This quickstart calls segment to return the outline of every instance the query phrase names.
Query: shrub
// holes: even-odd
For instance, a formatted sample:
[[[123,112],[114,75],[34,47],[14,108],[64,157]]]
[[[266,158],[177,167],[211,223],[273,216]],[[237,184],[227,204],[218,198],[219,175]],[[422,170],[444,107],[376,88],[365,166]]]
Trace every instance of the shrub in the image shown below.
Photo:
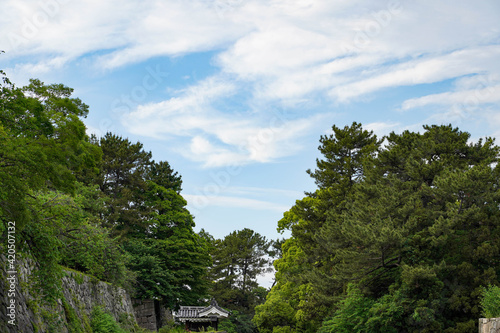
[[[183,327],[179,326],[174,326],[168,325],[163,327],[157,332],[160,333],[185,333],[185,331]]]
[[[93,333],[126,333],[118,324],[112,316],[104,311],[100,306],[97,306],[92,309],[92,313],[91,326]]]
[[[482,298],[480,303],[482,310],[482,315],[486,318],[493,318],[500,317],[500,287],[491,285],[490,284],[487,288],[483,288],[482,293]]]

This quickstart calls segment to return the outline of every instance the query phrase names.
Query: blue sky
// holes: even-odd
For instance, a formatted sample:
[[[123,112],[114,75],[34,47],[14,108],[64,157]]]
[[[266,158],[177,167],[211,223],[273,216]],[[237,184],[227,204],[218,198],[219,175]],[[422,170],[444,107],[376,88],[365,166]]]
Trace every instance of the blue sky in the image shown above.
[[[471,133],[473,140],[486,136],[500,137],[500,1],[462,1],[278,0],[23,0],[2,0],[0,7],[2,14],[0,42],[0,66],[17,85],[25,85],[31,76],[47,83],[63,83],[75,89],[75,95],[91,106],[86,122],[89,132],[101,135],[109,131],[142,143],[155,159],[168,161],[183,177],[183,193],[198,226],[220,238],[234,230],[248,227],[270,238],[277,238],[276,226],[283,213],[315,185],[305,171],[315,166],[319,136],[330,132],[332,124],[342,127],[356,121],[380,135],[407,130],[420,131],[423,124],[451,124]]]

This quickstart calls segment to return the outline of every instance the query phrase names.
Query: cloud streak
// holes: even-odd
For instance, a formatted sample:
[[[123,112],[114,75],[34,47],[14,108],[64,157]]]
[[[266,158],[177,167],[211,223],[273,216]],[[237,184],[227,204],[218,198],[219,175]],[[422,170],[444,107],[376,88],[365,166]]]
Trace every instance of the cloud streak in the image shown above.
[[[203,203],[203,207],[208,206],[232,207],[235,208],[243,208],[255,210],[269,210],[277,212],[283,212],[289,209],[290,207],[286,205],[282,205],[266,201],[259,200],[247,198],[228,196],[215,195],[211,196],[200,195],[192,194],[183,194],[183,196],[187,201],[190,208],[196,210],[200,203]]]
[[[498,105],[498,80],[487,81],[480,89],[458,86],[467,84],[465,77],[500,77],[500,44],[499,3],[495,1],[478,2],[445,0],[438,3],[389,0],[385,2],[335,0],[259,0],[237,1],[175,0],[169,1],[141,0],[79,1],[57,0],[4,0],[0,7],[6,19],[0,23],[0,44],[8,59],[31,57],[36,60],[18,61],[12,72],[36,76],[75,63],[99,71],[113,70],[156,57],[177,57],[187,54],[208,51],[215,52],[212,64],[215,73],[156,103],[146,103],[123,115],[121,121],[130,133],[162,139],[179,138],[183,140],[178,153],[207,167],[215,167],[233,164],[266,163],[300,151],[300,141],[325,118],[326,111],[309,112],[310,106],[320,99],[332,106],[357,102],[389,89],[438,83],[451,80],[455,83],[450,90],[438,93],[410,96],[400,107],[405,110],[437,105],[452,111],[478,94],[471,108],[491,104]],[[304,110],[295,118],[277,117],[265,113],[271,108],[259,109],[263,104]],[[223,102],[236,96],[244,96],[238,110],[231,109]]]
[[[291,155],[299,150],[301,146],[298,140],[321,122],[322,115],[314,115],[297,119],[287,119],[287,116],[279,113],[258,117],[246,117],[244,112],[236,114],[221,111],[214,106],[217,101],[234,93],[237,89],[234,85],[219,77],[209,77],[198,84],[178,92],[176,96],[161,102],[142,105],[133,111],[122,116],[122,124],[132,133],[157,138],[179,137],[189,139],[188,143],[178,149],[179,153],[190,159],[201,163],[206,167],[218,167],[230,165],[248,164],[254,162],[270,162],[278,158]]]

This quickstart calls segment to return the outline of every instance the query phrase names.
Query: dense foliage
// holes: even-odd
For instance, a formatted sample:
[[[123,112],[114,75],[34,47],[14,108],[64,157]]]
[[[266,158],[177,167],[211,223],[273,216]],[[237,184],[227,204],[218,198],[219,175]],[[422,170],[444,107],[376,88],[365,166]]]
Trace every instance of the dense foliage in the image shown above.
[[[209,277],[212,282],[211,289],[211,294],[223,308],[231,310],[232,315],[221,323],[220,329],[232,333],[249,333],[256,332],[256,328],[252,321],[255,306],[263,303],[267,292],[265,288],[259,286],[257,282],[258,276],[272,271],[271,265],[272,257],[276,254],[273,250],[274,241],[269,241],[263,236],[250,229],[246,228],[241,230],[232,232],[221,239],[215,239],[203,230],[201,234],[210,246],[213,263],[209,272]]]
[[[164,161],[152,161],[150,152],[145,152],[141,143],[132,143],[126,139],[108,132],[103,138],[88,137],[81,118],[88,114],[88,106],[72,96],[72,89],[60,84],[46,85],[38,80],[31,80],[28,86],[18,89],[4,74],[0,72],[2,80],[0,91],[0,231],[5,234],[9,221],[15,221],[18,255],[31,258],[38,268],[30,279],[32,290],[49,302],[61,296],[59,288],[63,265],[130,289],[136,297],[160,299],[166,306],[175,307],[180,303],[197,304],[206,298],[208,290],[207,270],[211,262],[206,241],[193,231],[193,218],[186,208],[186,202],[180,194],[182,182],[180,176]]]
[[[487,287],[483,288],[481,298],[480,304],[482,309],[481,313],[483,317],[488,318],[496,318],[500,317],[500,287],[495,285],[490,285]]]
[[[424,133],[404,132],[400,134],[392,133],[385,138],[384,145],[373,133],[362,129],[361,125],[354,123],[342,129],[333,125],[333,135],[321,137],[319,149],[325,158],[317,161],[317,170],[308,172],[316,181],[318,189],[297,202],[279,223],[280,230],[290,230],[293,236],[283,244],[283,257],[275,262],[277,284],[270,292],[265,303],[257,307],[254,321],[262,333],[281,332],[388,332],[474,332],[480,313],[480,296],[485,285],[499,285],[500,217],[500,168],[497,164],[499,149],[490,138],[469,143],[470,135],[450,126],[424,126]]]
[[[111,315],[106,313],[101,307],[97,306],[93,308],[91,315],[91,327],[93,333],[126,333],[118,324]]]
[[[155,162],[143,146],[111,133],[100,138],[87,136],[82,119],[88,112],[88,106],[72,95],[72,89],[60,84],[47,85],[34,79],[26,87],[18,88],[0,70],[0,232],[5,235],[9,221],[15,222],[18,255],[31,259],[37,268],[29,279],[31,291],[51,303],[61,296],[59,287],[64,265],[128,289],[137,297],[159,299],[167,306],[206,304],[209,296],[216,298],[220,305],[232,311],[232,316],[220,324],[228,333],[391,332],[436,332],[457,333],[475,331],[479,316],[499,316],[500,275],[500,167],[497,163],[500,149],[490,137],[470,143],[470,135],[450,126],[425,126],[422,134],[407,131],[380,139],[357,123],[341,128],[333,125],[333,134],[321,136],[319,149],[324,158],[317,160],[317,169],[307,171],[319,188],[296,202],[278,223],[278,230],[289,230],[292,236],[284,241],[271,241],[249,229],[234,231],[222,239],[215,239],[204,231],[195,234],[193,219],[181,194],[182,180],[166,161]],[[92,324],[95,330],[121,330],[106,314],[95,309]],[[276,283],[269,292],[257,284],[257,277],[271,270],[272,257],[277,257],[274,263]]]

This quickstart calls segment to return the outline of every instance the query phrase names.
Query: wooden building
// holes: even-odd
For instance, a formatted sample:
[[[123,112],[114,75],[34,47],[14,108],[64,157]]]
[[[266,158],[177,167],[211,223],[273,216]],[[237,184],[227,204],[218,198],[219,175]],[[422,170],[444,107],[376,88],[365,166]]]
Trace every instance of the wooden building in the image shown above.
[[[230,312],[220,307],[219,307],[215,299],[213,299],[210,305],[206,307],[200,306],[180,306],[180,308],[174,315],[175,321],[179,322],[184,324],[186,330],[194,331],[207,330],[208,327],[212,327],[213,329],[218,330],[218,325],[219,319],[228,317]]]

